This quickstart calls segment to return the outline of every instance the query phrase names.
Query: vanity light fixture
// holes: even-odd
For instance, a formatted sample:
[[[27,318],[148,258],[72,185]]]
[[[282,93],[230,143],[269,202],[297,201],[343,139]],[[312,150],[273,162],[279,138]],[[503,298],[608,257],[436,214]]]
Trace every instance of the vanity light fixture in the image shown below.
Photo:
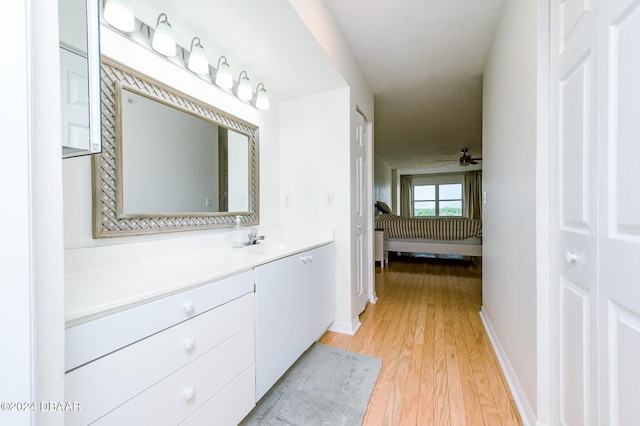
[[[191,48],[187,66],[189,70],[197,74],[209,74],[209,66],[208,61],[205,50],[201,43],[199,37],[194,37],[191,43]]]
[[[176,43],[174,34],[171,26],[165,13],[161,13],[158,17],[156,27],[152,41],[152,48],[157,52],[165,56],[171,57],[176,55]]]
[[[135,19],[133,9],[132,0],[108,0],[105,5],[104,10],[104,17],[107,22],[114,27],[124,32],[131,33],[135,28]]]
[[[158,16],[155,30],[145,23],[135,18],[133,13],[132,0],[103,0],[104,8],[104,18],[117,32],[146,49],[169,59],[173,63],[198,75],[210,84],[260,110],[267,110],[270,106],[267,92],[263,83],[259,83],[254,94],[247,72],[243,71],[238,75],[237,86],[226,56],[221,56],[215,69],[209,64],[206,52],[199,37],[193,37],[190,50],[176,43],[174,32],[166,14],[161,12]]]
[[[221,56],[219,59],[218,64],[216,71],[215,78],[215,84],[220,87],[226,89],[231,89],[234,83],[231,68],[225,56]]]
[[[250,101],[253,97],[252,87],[246,71],[242,71],[239,75],[238,80],[238,86],[236,92],[237,97],[242,100],[246,101]]]
[[[269,109],[269,101],[267,93],[263,83],[259,83],[256,88],[256,92],[255,105],[257,109],[265,110]]]

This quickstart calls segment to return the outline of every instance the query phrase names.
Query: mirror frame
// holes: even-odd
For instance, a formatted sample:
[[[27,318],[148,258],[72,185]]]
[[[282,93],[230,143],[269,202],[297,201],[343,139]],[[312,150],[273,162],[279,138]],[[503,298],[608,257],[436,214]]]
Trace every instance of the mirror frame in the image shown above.
[[[208,105],[146,76],[140,74],[115,61],[103,57],[101,63],[102,117],[102,153],[93,156],[92,169],[93,205],[93,238],[117,237],[229,227],[234,225],[235,216],[241,215],[243,225],[255,225],[259,224],[258,139],[258,127],[254,125]],[[141,93],[146,96],[247,136],[249,140],[249,187],[248,210],[243,212],[185,213],[178,215],[151,214],[147,215],[122,215],[122,153],[118,142],[121,137],[117,122],[120,107],[117,101],[120,85]]]

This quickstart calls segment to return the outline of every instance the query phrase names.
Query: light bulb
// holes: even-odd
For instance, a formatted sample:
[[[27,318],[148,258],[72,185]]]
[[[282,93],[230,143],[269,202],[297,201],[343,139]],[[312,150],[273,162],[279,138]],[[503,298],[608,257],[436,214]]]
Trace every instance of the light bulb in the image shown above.
[[[199,37],[195,37],[192,41],[192,45],[190,55],[188,61],[188,69],[197,74],[208,74],[209,70],[209,66],[205,50],[201,43]]]
[[[175,37],[171,26],[168,21],[167,14],[161,13],[158,17],[157,25],[152,40],[152,48],[159,53],[166,56],[176,56],[176,46]]]
[[[242,71],[239,77],[239,82],[237,90],[237,95],[241,100],[248,101],[253,98],[253,94],[251,84],[249,79],[245,71]]]
[[[135,18],[133,13],[132,0],[109,0],[106,4],[104,10],[104,18],[111,26],[124,32],[132,32],[135,28]]]
[[[233,78],[230,65],[228,63],[226,57],[222,56],[219,60],[215,78],[215,84],[222,88],[227,89],[231,89],[233,86]]]
[[[269,101],[267,93],[264,87],[263,83],[259,83],[258,87],[256,89],[257,92],[256,97],[255,105],[257,109],[265,110],[269,109],[270,105],[269,106]]]

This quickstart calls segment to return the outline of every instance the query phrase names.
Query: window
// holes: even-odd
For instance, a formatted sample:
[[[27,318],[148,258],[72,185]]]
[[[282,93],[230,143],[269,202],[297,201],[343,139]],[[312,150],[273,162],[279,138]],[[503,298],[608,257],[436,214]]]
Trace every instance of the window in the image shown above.
[[[413,213],[413,217],[438,216],[462,216],[462,183],[448,183],[446,184],[439,184],[417,185],[413,186],[413,200],[414,198]]]

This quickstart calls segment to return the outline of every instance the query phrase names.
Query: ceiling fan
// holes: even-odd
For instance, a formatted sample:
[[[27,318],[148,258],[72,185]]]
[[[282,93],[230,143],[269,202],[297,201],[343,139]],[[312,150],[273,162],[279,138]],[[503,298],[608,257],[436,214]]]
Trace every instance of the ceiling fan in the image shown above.
[[[477,158],[473,158],[466,152],[468,152],[468,148],[464,148],[460,151],[462,155],[459,160],[460,166],[465,166],[479,164],[476,162],[483,159],[481,157]]]

